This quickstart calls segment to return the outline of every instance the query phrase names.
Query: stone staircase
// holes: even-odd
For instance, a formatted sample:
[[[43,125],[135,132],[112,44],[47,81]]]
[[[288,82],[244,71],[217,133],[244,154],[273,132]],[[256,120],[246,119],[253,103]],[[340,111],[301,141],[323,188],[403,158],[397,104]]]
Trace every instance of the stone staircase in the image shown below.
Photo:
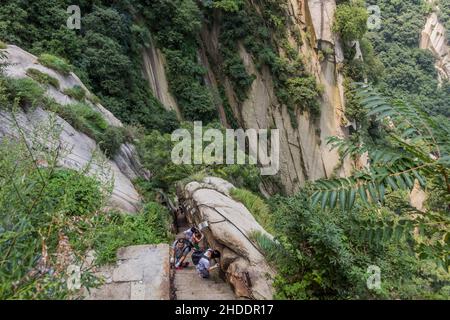
[[[175,276],[174,283],[176,299],[179,300],[235,300],[237,299],[234,293],[228,284],[213,274],[210,279],[201,279],[193,266],[184,269],[175,271]]]
[[[174,270],[174,280],[173,282],[174,292],[176,300],[236,300],[237,298],[230,286],[230,285],[220,278],[219,272],[219,268],[212,271],[209,279],[204,279],[200,277],[192,263],[191,255],[185,260],[189,262],[189,266],[180,270]],[[185,218],[182,216],[177,219],[179,233],[177,237],[182,237],[184,233],[181,233],[189,228],[189,227]]]

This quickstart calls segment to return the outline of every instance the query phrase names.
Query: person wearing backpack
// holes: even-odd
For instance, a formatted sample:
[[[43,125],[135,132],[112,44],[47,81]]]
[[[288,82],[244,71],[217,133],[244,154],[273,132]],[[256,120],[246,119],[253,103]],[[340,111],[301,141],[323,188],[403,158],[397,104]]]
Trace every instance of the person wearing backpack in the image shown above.
[[[211,259],[221,258],[220,257],[221,255],[219,251],[211,249],[208,249],[206,252],[202,253],[201,257],[199,251],[194,252],[192,257],[193,261],[196,266],[196,270],[201,278],[205,279],[209,278],[210,274],[210,271],[220,266],[219,265],[218,263],[211,267]]]
[[[185,238],[188,242],[191,248],[193,248],[197,250],[200,250],[199,244],[203,239],[203,234],[195,227],[193,227],[183,232]]]
[[[171,261],[174,265],[177,270],[188,266],[190,262],[184,262],[187,256],[191,250],[191,246],[188,243],[184,238],[176,239],[172,246],[173,257],[172,257]]]

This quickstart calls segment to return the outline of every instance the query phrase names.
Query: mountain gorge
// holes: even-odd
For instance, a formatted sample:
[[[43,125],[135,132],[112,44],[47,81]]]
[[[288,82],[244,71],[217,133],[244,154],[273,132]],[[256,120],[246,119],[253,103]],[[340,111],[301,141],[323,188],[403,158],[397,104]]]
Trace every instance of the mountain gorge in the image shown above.
[[[449,241],[448,124],[450,93],[450,68],[448,39],[449,7],[448,1],[345,0],[165,0],[77,1],[81,15],[81,29],[70,30],[67,26],[69,0],[5,1],[0,6],[0,223],[0,249],[7,253],[0,262],[0,297],[16,299],[75,298],[85,296],[85,288],[101,288],[90,297],[129,298],[134,296],[169,299],[169,261],[159,261],[146,273],[153,259],[168,259],[168,245],[177,233],[175,208],[187,198],[186,214],[191,225],[214,221],[226,214],[227,226],[210,225],[205,233],[207,246],[214,246],[226,256],[220,263],[222,280],[232,285],[236,297],[270,299],[448,299],[450,292],[448,257]],[[258,165],[217,164],[175,165],[171,159],[173,131],[180,128],[193,132],[193,121],[202,121],[205,128],[280,130],[280,170],[275,176],[261,176]],[[64,282],[69,264],[83,266],[79,291],[70,290]],[[383,286],[373,290],[367,286],[368,266],[382,268]],[[368,24],[374,17],[367,7],[373,5],[380,9],[380,25]],[[377,171],[381,166],[389,171],[387,178]],[[222,203],[235,210],[221,210]],[[383,148],[383,155],[376,154],[377,148]]]

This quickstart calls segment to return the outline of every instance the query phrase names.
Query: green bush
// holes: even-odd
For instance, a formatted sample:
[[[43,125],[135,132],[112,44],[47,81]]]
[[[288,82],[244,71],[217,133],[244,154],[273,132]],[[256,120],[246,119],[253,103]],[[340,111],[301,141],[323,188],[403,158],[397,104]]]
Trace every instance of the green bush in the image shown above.
[[[226,11],[233,12],[235,12],[239,11],[243,3],[243,0],[216,0],[214,1],[213,2],[213,7]]]
[[[77,130],[82,132],[86,134],[96,141],[101,141],[102,133],[108,128],[108,124],[101,114],[100,112],[93,110],[91,106],[81,103],[72,104],[64,106],[55,103],[47,106],[49,109],[57,114],[66,121]]]
[[[100,191],[100,183],[94,179],[83,175],[75,171],[65,169],[61,169],[53,172],[44,171],[46,180],[45,193],[41,198],[36,208],[39,212],[54,212],[58,211],[64,214],[72,216],[81,216],[93,213],[100,209],[102,202],[103,196]],[[34,185],[40,179],[39,174],[35,173],[29,177],[30,185]],[[28,197],[32,198],[32,194],[40,190],[38,185],[31,189]]]
[[[89,105],[82,103],[71,104],[64,106],[54,102],[52,103],[47,103],[46,107],[57,114],[71,125],[76,130],[84,133],[96,141],[99,147],[104,153],[107,156],[112,158],[117,152],[122,144],[125,140],[124,130],[118,127],[110,126],[101,113],[95,110]]]
[[[67,75],[72,71],[72,67],[65,59],[57,57],[53,55],[49,54],[43,54],[38,57],[38,62],[47,67],[55,70],[62,73],[62,74]]]
[[[259,224],[264,227],[267,232],[273,232],[274,222],[271,214],[270,209],[263,199],[249,191],[244,189],[237,189],[232,189],[230,193],[233,199],[242,203],[252,214]]]
[[[286,83],[287,87],[288,97],[292,104],[300,106],[301,109],[306,110],[311,114],[313,118],[317,118],[320,114],[320,106],[318,100],[323,90],[317,83],[316,79],[312,75],[307,77],[299,77],[288,79]]]
[[[0,265],[0,299],[66,299],[69,295],[65,280],[65,269],[57,263],[58,244],[62,236],[73,233],[73,238],[80,237],[79,232],[83,225],[82,219],[93,214],[103,205],[104,195],[99,188],[100,184],[95,180],[70,170],[56,168],[59,150],[52,144],[47,141],[33,143],[33,149],[29,149],[23,140],[5,140],[0,140],[0,250],[2,254],[2,261]],[[39,159],[39,163],[46,162],[47,168],[37,167],[35,159]],[[74,251],[76,257],[82,256],[86,252]],[[30,276],[30,272],[35,272],[35,276]],[[86,285],[84,275],[81,280]]]
[[[125,139],[124,133],[122,128],[110,126],[101,134],[101,139],[98,143],[100,148],[105,154],[107,156],[111,158],[115,155],[120,148],[120,146],[124,143]]]
[[[357,205],[352,211],[324,210],[311,205],[309,189],[304,189],[295,196],[285,198],[276,196],[271,203],[276,223],[276,238],[278,242],[266,243],[270,240],[255,237],[260,247],[276,265],[278,274],[274,284],[277,290],[276,299],[417,299],[432,298],[448,299],[449,289],[448,284],[449,276],[438,272],[436,268],[418,259],[410,246],[410,235],[396,239],[386,236],[379,238],[370,231],[402,218],[388,208],[376,208]],[[370,265],[379,266],[382,271],[382,283],[380,289],[371,290],[366,286],[369,274],[367,270]]]
[[[170,241],[169,233],[171,221],[171,217],[167,209],[156,203],[151,202],[146,205],[141,213],[136,215],[127,215],[112,213],[97,217],[97,229],[89,234],[88,242],[96,249],[97,254],[96,259],[96,263],[100,264],[112,263],[116,261],[116,253],[118,249],[125,246],[166,243]]]
[[[225,75],[227,75],[232,82],[234,91],[237,95],[238,100],[242,102],[247,98],[247,94],[252,84],[255,79],[255,75],[251,76],[247,73],[246,69],[242,60],[238,54],[229,52],[222,48],[222,53],[224,57],[223,67]]]
[[[2,50],[7,49],[7,45],[2,41],[0,39],[0,50]]]
[[[27,78],[14,79],[12,78],[0,78],[0,84],[3,88],[9,104],[12,105],[12,104],[16,98],[19,102],[20,107],[33,106],[37,106],[38,104],[42,104],[45,98],[44,96],[45,90],[35,81],[31,79]]]
[[[31,68],[26,71],[26,74],[36,81],[42,84],[47,85],[51,85],[57,89],[61,88],[58,79],[55,78],[34,68]]]
[[[353,1],[350,3],[343,3],[338,5],[336,10],[335,17],[335,22],[333,26],[333,31],[340,34],[344,41],[352,41],[361,39],[367,31],[367,26],[368,14],[367,10],[364,6],[364,2],[358,1]]]
[[[120,247],[137,244],[167,243],[171,240],[168,234],[171,220],[168,210],[156,203],[148,203],[140,214],[134,215],[100,212],[104,205],[108,195],[100,182],[75,171],[56,168],[61,160],[58,156],[63,152],[60,147],[47,141],[37,141],[30,150],[23,140],[0,140],[0,251],[2,255],[0,266],[0,299],[61,299],[76,298],[79,292],[68,291],[66,284],[66,265],[60,258],[68,254],[73,257],[82,265],[87,251],[93,248],[97,253],[97,263],[114,262],[116,250]],[[97,283],[88,270],[82,266],[82,285],[89,289]],[[59,246],[67,239],[71,250]],[[40,163],[46,163],[46,167],[37,167],[35,158]],[[50,124],[48,133],[55,129]]]
[[[91,94],[87,97],[90,102],[94,104],[101,104],[101,99],[97,96],[93,94]]]
[[[78,85],[75,86],[71,88],[67,88],[64,90],[64,94],[68,95],[70,97],[79,101],[83,101],[86,96],[86,92],[84,88]]]
[[[192,121],[196,120],[200,120],[205,122],[209,122],[217,117],[217,114],[211,91],[198,80],[204,76],[205,72],[204,68],[200,66],[196,60],[196,56],[191,54],[187,55],[183,50],[177,50],[165,49],[164,51],[167,61],[167,71],[171,90],[174,94],[186,120]]]

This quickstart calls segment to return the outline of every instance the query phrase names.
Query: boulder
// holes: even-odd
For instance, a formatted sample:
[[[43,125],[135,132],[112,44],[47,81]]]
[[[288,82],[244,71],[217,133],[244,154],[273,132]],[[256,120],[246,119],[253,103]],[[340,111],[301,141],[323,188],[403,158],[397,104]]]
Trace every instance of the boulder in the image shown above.
[[[267,262],[264,255],[252,238],[252,233],[259,232],[272,238],[256,220],[243,204],[232,199],[227,192],[235,186],[220,178],[207,177],[201,182],[191,182],[179,191],[179,199],[187,211],[187,218],[193,224],[199,225],[204,222],[208,222],[208,227],[202,230],[207,240],[209,246],[220,251],[222,256],[220,260],[221,268],[230,284],[232,285],[237,296],[255,299],[272,299],[273,295],[272,279],[276,273]]]

